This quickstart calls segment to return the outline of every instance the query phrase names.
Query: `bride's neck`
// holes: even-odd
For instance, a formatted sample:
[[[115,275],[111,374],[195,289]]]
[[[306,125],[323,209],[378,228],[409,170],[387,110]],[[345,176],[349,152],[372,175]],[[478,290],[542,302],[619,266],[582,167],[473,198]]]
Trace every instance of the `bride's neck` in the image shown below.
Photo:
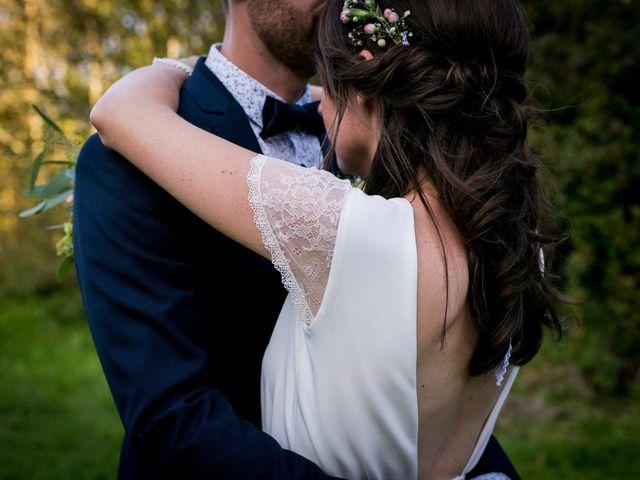
[[[420,173],[418,178],[419,178],[420,191],[427,197],[434,200],[439,201],[439,196],[437,188],[433,182],[429,179],[426,173]],[[403,197],[412,202],[413,200],[418,199],[418,190],[414,189],[407,193],[407,194]]]

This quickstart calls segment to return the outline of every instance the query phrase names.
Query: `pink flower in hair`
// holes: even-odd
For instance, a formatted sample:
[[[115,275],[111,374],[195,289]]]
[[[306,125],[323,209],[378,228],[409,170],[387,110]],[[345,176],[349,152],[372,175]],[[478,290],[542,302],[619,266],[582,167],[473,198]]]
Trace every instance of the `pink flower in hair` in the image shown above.
[[[391,23],[396,23],[399,21],[399,17],[397,13],[391,9],[389,8],[388,8],[384,10],[384,17]]]
[[[413,36],[412,32],[407,27],[405,19],[412,13],[407,9],[401,17],[393,8],[387,8],[382,12],[377,0],[344,0],[343,11],[339,17],[349,31],[348,37],[353,45],[360,47],[367,43],[372,42],[380,48],[385,48],[391,42],[396,45],[409,46],[409,38]]]

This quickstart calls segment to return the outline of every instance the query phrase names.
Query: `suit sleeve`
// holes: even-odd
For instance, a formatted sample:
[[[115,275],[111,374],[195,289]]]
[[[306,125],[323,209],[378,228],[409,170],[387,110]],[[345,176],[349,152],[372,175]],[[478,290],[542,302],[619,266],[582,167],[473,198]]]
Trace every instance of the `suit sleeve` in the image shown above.
[[[143,469],[160,478],[209,479],[213,478],[252,479],[327,478],[315,464],[292,452],[282,449],[274,439],[251,424],[237,417],[228,401],[217,391],[215,369],[225,367],[212,364],[205,339],[213,330],[198,316],[198,304],[193,295],[197,287],[187,240],[180,240],[191,214],[115,152],[105,148],[95,134],[85,145],[78,159],[74,205],[74,241],[78,277],[94,342],[128,438]]]

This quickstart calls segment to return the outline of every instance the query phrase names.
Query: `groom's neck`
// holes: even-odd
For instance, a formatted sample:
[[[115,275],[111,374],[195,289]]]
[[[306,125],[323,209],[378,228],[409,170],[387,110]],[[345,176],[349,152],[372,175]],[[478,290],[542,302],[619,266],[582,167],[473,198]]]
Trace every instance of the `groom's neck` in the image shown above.
[[[298,75],[272,55],[261,40],[253,28],[246,9],[242,6],[230,9],[226,19],[226,27],[221,49],[221,53],[236,66],[258,81],[285,100],[291,103],[297,101],[304,92],[308,79]]]

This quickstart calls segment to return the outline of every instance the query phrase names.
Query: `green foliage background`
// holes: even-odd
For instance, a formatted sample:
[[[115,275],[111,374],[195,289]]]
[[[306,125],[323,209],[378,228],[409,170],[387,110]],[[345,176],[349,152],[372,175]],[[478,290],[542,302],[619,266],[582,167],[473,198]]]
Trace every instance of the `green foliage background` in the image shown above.
[[[565,291],[587,303],[572,309],[575,316],[571,330],[559,345],[548,342],[539,356],[523,372],[497,431],[525,478],[640,478],[640,462],[633,450],[640,442],[640,296],[636,293],[640,271],[640,161],[640,44],[637,33],[640,22],[639,0],[524,0],[536,42],[529,78],[540,113],[531,135],[532,145],[546,161],[561,214],[561,225],[571,236],[559,259]],[[131,68],[146,64],[154,57],[202,53],[223,34],[220,2],[209,0],[0,0],[0,270],[0,480],[36,478],[113,478],[121,429],[91,344],[73,277],[58,285],[54,279],[59,260],[54,254],[59,234],[44,229],[65,219],[63,208],[20,221],[16,214],[34,204],[21,194],[28,184],[30,164],[45,144],[43,122],[30,105],[41,105],[71,137],[81,140],[91,132],[87,120],[90,107],[111,82]],[[56,169],[44,166],[40,180],[46,180]],[[53,152],[51,159],[64,159],[64,152]]]
[[[587,380],[601,394],[628,395],[640,377],[640,297],[637,292],[640,269],[640,72],[640,42],[634,40],[640,20],[640,4],[636,1],[566,0],[562,2],[543,1],[527,2],[536,40],[533,68],[530,76],[532,83],[540,85],[536,90],[537,101],[548,110],[544,123],[534,137],[534,145],[549,160],[558,192],[557,201],[566,219],[571,241],[567,246],[564,273],[569,293],[589,302],[577,310],[580,323],[573,334],[578,337],[573,354]]]

